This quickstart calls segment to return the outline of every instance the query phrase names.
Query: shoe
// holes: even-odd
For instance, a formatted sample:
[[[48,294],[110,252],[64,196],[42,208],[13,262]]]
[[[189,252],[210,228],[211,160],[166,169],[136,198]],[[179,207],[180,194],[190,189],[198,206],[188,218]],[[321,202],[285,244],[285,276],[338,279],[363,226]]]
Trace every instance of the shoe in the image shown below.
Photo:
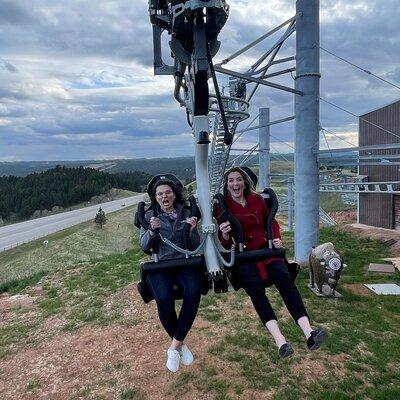
[[[180,359],[180,355],[178,351],[170,348],[167,351],[167,361],[166,366],[169,371],[174,372],[174,373],[178,371],[179,367]]]
[[[187,345],[183,344],[180,350],[179,351],[180,355],[180,359],[183,365],[187,366],[191,364],[193,362],[194,358],[192,353],[189,349]]]
[[[325,341],[327,337],[327,335],[326,331],[320,328],[315,330],[311,331],[311,335],[307,340],[307,346],[309,350],[316,350],[321,347],[321,346]]]
[[[279,357],[282,359],[289,357],[294,353],[294,351],[292,347],[289,343],[284,343],[279,349]]]

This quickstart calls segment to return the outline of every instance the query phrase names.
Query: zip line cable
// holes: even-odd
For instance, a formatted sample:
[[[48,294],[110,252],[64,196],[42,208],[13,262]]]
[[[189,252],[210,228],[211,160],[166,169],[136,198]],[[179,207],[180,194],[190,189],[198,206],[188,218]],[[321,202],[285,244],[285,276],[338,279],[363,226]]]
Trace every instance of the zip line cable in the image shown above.
[[[270,135],[271,137],[284,144],[294,150],[296,149],[288,143],[282,140],[271,134]]]
[[[328,142],[326,137],[325,132],[324,130],[321,130],[323,135],[328,149],[330,153],[329,153],[332,158],[333,155]]]
[[[260,114],[259,112],[255,118],[254,116],[254,118],[248,125],[244,130],[234,137],[234,139],[232,143],[232,144],[236,142],[249,127],[250,129],[250,127],[259,116]]]
[[[339,135],[335,134],[332,132],[326,129],[321,126],[320,129],[321,130],[326,132],[340,140],[341,140],[346,143],[351,145],[353,147],[357,147],[357,145],[352,143],[351,142],[346,140],[346,139],[341,138]]]
[[[400,135],[397,134],[378,125],[360,116],[358,116],[355,114],[339,106],[320,97],[319,99],[324,102],[353,116],[369,124],[398,138],[400,138]]]
[[[322,47],[323,46],[319,46],[319,48],[329,54],[346,63],[364,72],[369,75],[371,75],[380,80],[398,89],[400,89],[400,86],[397,85],[363,68],[339,56]]]
[[[275,149],[274,148],[271,144],[270,146],[271,150],[273,150],[277,152],[275,153],[270,153],[272,154],[270,155],[275,154],[279,157],[281,157],[284,161],[289,162],[290,162],[290,160],[286,158],[283,154],[280,153]]]

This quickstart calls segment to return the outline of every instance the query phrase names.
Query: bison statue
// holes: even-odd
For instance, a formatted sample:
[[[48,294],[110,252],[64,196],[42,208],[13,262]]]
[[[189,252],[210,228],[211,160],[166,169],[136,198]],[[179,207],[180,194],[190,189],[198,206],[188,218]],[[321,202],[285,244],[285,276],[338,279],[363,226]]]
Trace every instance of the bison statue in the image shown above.
[[[327,284],[331,290],[328,296],[334,296],[341,273],[346,264],[343,263],[343,256],[335,248],[331,242],[327,242],[313,248],[309,256],[310,276],[310,287],[314,288],[316,285],[317,293],[323,294],[323,285]]]

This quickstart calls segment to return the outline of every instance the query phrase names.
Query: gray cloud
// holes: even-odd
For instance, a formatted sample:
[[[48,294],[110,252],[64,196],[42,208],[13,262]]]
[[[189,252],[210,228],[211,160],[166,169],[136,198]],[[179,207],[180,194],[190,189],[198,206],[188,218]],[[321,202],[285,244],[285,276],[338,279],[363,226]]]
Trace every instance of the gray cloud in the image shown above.
[[[0,3],[0,24],[7,24],[14,25],[12,24],[25,25],[34,23],[34,20],[26,8],[26,2],[25,5],[22,1],[16,0],[11,1],[3,0]]]
[[[18,72],[18,70],[15,66],[8,62],[0,59],[0,69],[5,70],[9,72],[14,73]]]
[[[154,77],[152,69],[152,34],[147,12],[147,0],[102,2],[94,3],[88,0],[73,0],[63,3],[48,0],[8,1],[0,0],[0,55],[0,159],[62,159],[168,156],[193,154],[193,142],[183,109],[179,108],[172,95],[173,77]],[[398,21],[400,16],[397,1],[355,0],[351,3],[343,0],[325,0],[321,5],[321,45],[336,54],[395,83],[400,84],[400,55],[398,51],[400,40]],[[399,91],[326,53],[321,50],[321,97],[355,113],[359,114],[399,98]],[[231,7],[229,19],[220,36],[222,44],[215,61],[221,60],[295,14],[294,0],[228,0]],[[250,111],[253,118],[261,107],[270,107],[272,120],[293,115],[293,95],[263,86],[254,97]],[[321,103],[321,125],[336,132],[355,132],[357,119],[325,103]],[[279,37],[279,32],[226,67],[246,71]],[[273,127],[271,132],[281,140],[293,141],[293,122]],[[295,39],[294,35],[285,44],[279,57],[294,55]],[[256,142],[258,133],[254,130],[240,141],[243,146]],[[294,86],[292,77],[288,75],[270,80],[289,86]],[[227,86],[227,76],[218,76],[220,83]],[[165,47],[164,54],[170,53]]]

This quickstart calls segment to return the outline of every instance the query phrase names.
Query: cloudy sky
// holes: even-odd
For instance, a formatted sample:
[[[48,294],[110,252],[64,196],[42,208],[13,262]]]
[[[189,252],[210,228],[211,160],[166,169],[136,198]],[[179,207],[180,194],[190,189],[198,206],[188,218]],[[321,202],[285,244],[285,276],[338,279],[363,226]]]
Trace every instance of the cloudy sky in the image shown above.
[[[0,0],[0,161],[104,159],[193,155],[193,142],[183,109],[178,106],[172,96],[173,84],[172,77],[153,77],[151,27],[148,17],[147,0],[104,0],[97,2],[89,0]],[[321,0],[321,46],[334,53],[400,86],[400,11],[397,0]],[[321,51],[321,97],[357,115],[399,99],[399,90]],[[216,63],[295,14],[295,0],[229,0],[230,17],[220,36],[222,44]],[[270,107],[272,120],[293,115],[293,95],[265,87],[258,91],[252,104],[251,113],[256,117],[259,107]],[[351,142],[356,143],[357,119],[325,103],[321,103],[321,126]],[[275,36],[226,66],[243,72],[274,43]],[[280,140],[271,144],[274,151],[290,151],[289,147],[280,142],[293,142],[293,123],[272,128],[273,136]],[[247,147],[256,142],[256,132],[242,136],[240,147]],[[281,57],[294,55],[294,37],[286,43]],[[342,147],[345,143],[326,134],[330,147]],[[274,81],[293,85],[291,75]],[[228,78],[219,76],[220,84],[226,84]],[[326,147],[325,138],[321,135],[321,148]]]

